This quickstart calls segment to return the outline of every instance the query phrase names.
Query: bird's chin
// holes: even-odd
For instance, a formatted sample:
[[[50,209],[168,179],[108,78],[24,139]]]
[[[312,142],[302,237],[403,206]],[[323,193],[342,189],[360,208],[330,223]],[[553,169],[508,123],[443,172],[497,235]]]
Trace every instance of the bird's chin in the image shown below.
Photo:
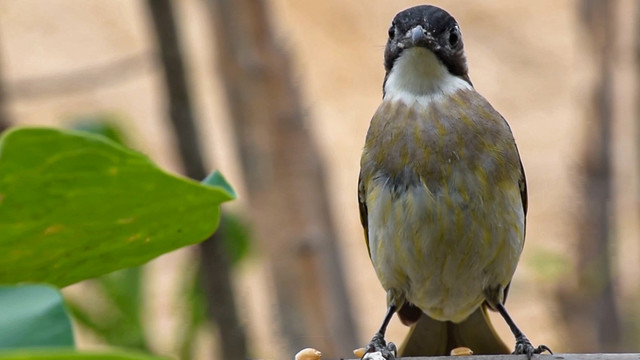
[[[422,98],[433,98],[441,96],[447,96],[455,93],[460,90],[470,90],[471,86],[468,82],[461,78],[450,73],[445,65],[439,61],[435,54],[431,51],[423,47],[412,47],[403,51],[397,59],[389,72],[384,85],[385,96],[385,100],[390,99],[402,100],[406,103],[411,103]]]

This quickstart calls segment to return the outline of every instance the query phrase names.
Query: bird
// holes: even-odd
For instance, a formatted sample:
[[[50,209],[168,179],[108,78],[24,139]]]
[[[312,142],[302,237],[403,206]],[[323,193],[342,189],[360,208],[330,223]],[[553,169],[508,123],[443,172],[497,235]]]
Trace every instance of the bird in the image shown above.
[[[525,354],[529,357],[550,350],[546,345],[534,346],[516,324],[505,308],[507,293],[524,245],[528,201],[525,173],[510,126],[485,98],[476,91],[470,79],[459,23],[448,12],[436,6],[420,5],[401,11],[392,20],[384,53],[383,100],[372,117],[362,152],[358,185],[359,211],[369,255],[378,278],[386,292],[387,310],[381,326],[365,349],[365,354],[379,351],[388,360],[398,355],[398,348],[384,339],[388,323],[396,312],[403,324],[413,326],[399,353],[403,356],[448,355],[450,350],[459,346],[468,347],[477,354],[497,354],[510,352],[496,333],[488,318],[487,309],[496,311],[504,318],[515,338],[514,354]]]

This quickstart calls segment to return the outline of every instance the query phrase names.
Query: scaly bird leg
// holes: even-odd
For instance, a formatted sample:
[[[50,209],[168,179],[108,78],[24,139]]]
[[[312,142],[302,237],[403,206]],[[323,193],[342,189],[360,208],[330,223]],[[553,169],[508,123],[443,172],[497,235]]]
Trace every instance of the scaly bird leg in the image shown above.
[[[386,343],[384,337],[388,325],[390,321],[397,309],[396,305],[390,305],[388,308],[382,324],[380,328],[369,343],[365,348],[365,353],[360,360],[371,359],[373,358],[368,354],[379,353],[385,360],[394,360],[397,353],[397,348],[392,342]]]
[[[540,354],[545,351],[547,351],[551,354],[553,354],[550,348],[545,345],[539,345],[538,347],[534,347],[525,335],[517,326],[513,320],[508,313],[506,309],[503,304],[499,303],[494,306],[500,314],[504,319],[509,326],[516,339],[515,349],[513,354],[526,354],[528,359],[532,359],[531,358],[533,354]]]

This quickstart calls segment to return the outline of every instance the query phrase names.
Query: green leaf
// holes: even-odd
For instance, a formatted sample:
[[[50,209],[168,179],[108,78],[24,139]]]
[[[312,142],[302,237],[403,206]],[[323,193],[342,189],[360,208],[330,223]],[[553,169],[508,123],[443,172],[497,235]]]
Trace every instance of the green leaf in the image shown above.
[[[198,333],[202,326],[207,323],[208,318],[207,309],[207,299],[203,288],[200,267],[197,263],[193,263],[183,269],[183,273],[181,277],[184,279],[181,286],[177,292],[182,296],[176,300],[184,304],[183,313],[184,322],[175,334],[175,338],[178,358],[185,360],[194,358],[195,345]]]
[[[171,358],[148,355],[136,352],[113,351],[93,352],[80,352],[73,350],[47,349],[30,349],[10,352],[0,352],[0,360],[83,360],[169,360]]]
[[[214,187],[218,187],[223,189],[233,197],[233,199],[237,198],[237,195],[232,187],[223,176],[220,172],[216,170],[205,178],[202,182],[203,184],[208,185]]]
[[[58,290],[50,286],[40,285],[30,285],[26,286],[0,286],[0,307],[2,315],[0,319],[0,348],[51,347],[55,346],[72,347],[74,343],[71,323],[64,307],[63,297]]]
[[[219,230],[220,238],[225,249],[228,255],[232,265],[236,265],[243,259],[249,255],[251,248],[251,241],[252,241],[249,224],[239,215],[226,212],[221,213],[221,220]]]
[[[17,128],[4,133],[0,140],[0,252],[0,283],[47,282],[61,287],[123,268],[140,265],[160,255],[180,247],[203,241],[214,232],[219,223],[219,203],[233,199],[233,195],[221,186],[206,186],[190,180],[167,174],[155,166],[146,156],[118,145],[100,136],[71,131],[42,128]]]
[[[118,127],[112,119],[113,116],[109,114],[100,114],[98,115],[87,116],[75,119],[71,128],[78,131],[101,135],[121,145],[126,143],[123,133]]]

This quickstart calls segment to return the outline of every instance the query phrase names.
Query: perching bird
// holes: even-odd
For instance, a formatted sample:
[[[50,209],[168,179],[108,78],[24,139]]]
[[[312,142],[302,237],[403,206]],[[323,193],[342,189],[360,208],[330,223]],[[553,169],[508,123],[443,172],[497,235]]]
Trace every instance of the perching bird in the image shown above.
[[[360,213],[370,257],[378,277],[387,293],[388,310],[381,327],[367,347],[367,352],[380,351],[388,358],[393,357],[395,345],[385,343],[384,334],[388,323],[396,311],[404,324],[415,324],[400,351],[404,355],[448,355],[451,349],[460,346],[470,347],[476,354],[495,354],[509,351],[493,330],[486,313],[486,307],[501,313],[516,338],[515,353],[531,355],[551,350],[543,344],[535,348],[510,317],[504,306],[506,295],[524,245],[527,198],[525,176],[513,135],[506,121],[474,88],[469,78],[460,29],[454,18],[444,10],[433,6],[417,6],[396,14],[390,27],[384,55],[385,77],[383,87],[383,100],[371,121],[362,155],[358,191]]]

